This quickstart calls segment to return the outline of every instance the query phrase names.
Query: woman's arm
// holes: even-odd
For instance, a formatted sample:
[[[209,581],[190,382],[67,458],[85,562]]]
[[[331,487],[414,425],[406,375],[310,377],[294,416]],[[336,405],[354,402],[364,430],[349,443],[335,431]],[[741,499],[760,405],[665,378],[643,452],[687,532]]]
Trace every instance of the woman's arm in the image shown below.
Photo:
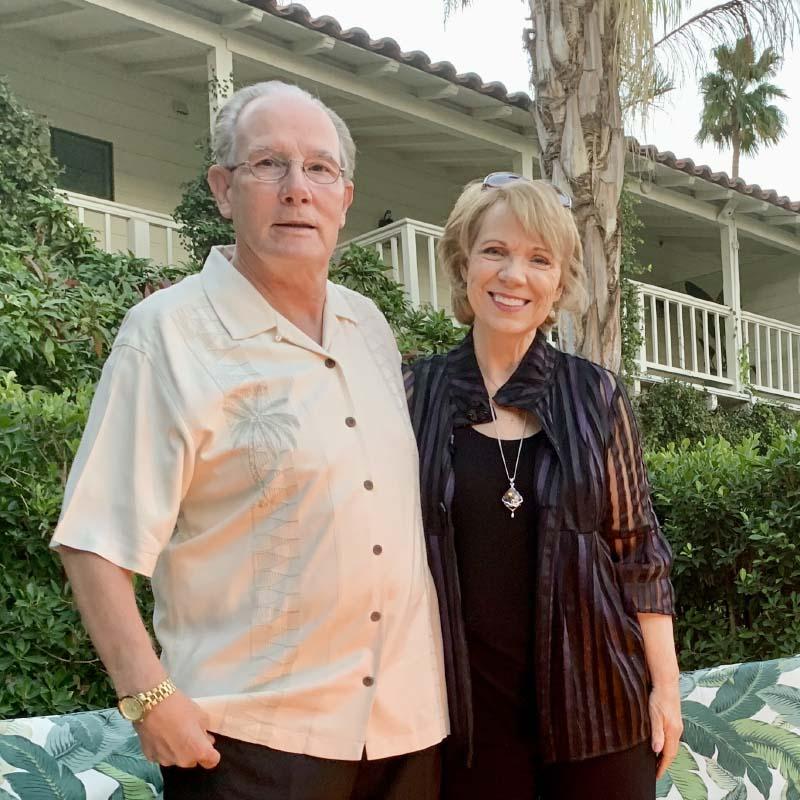
[[[672,559],[671,551],[660,530],[653,508],[636,422],[623,386],[618,383],[611,405],[612,422],[607,454],[606,470],[608,485],[609,501],[606,534],[626,598],[636,610],[643,636],[645,655],[652,684],[649,706],[652,749],[659,755],[658,778],[662,776],[677,753],[682,727],[678,667],[674,644],[672,615],[674,608],[673,592],[669,576]]]
[[[659,755],[657,779],[664,774],[677,753],[683,728],[679,687],[679,671],[674,644],[672,616],[654,613],[639,613],[638,618],[643,636],[646,659],[651,678],[652,686],[649,702],[649,710],[651,722],[651,743],[653,751]]]

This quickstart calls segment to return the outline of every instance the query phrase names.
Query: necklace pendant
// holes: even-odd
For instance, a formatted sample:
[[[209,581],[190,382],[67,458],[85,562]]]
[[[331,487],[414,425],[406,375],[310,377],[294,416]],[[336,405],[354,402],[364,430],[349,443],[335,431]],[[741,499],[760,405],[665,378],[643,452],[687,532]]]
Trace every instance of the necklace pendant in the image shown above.
[[[512,483],[509,488],[504,494],[501,499],[503,504],[511,513],[511,517],[514,518],[514,512],[523,504],[524,500],[521,494]]]

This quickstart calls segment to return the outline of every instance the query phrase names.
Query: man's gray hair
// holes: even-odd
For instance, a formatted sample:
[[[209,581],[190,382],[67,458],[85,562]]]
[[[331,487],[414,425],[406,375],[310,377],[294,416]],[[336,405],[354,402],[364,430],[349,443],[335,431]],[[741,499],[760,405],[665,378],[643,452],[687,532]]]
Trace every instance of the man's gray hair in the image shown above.
[[[227,168],[235,165],[236,126],[241,113],[246,106],[255,99],[277,95],[283,95],[306,99],[325,112],[335,127],[339,139],[341,164],[345,178],[352,179],[355,169],[356,147],[347,125],[338,114],[313,95],[298,86],[275,80],[273,81],[261,82],[244,87],[235,92],[226,102],[217,115],[212,136],[212,147],[216,163]]]

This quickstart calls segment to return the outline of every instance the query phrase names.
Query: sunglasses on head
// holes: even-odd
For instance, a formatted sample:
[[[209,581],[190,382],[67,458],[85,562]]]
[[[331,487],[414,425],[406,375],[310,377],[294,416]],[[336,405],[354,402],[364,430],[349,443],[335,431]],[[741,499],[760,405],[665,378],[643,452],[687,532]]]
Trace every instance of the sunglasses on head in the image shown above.
[[[520,180],[532,182],[531,179],[512,172],[493,172],[485,177],[482,184],[482,189],[493,188],[499,188],[515,181]],[[553,186],[552,188],[556,193],[560,203],[565,209],[572,209],[572,199],[568,196]]]

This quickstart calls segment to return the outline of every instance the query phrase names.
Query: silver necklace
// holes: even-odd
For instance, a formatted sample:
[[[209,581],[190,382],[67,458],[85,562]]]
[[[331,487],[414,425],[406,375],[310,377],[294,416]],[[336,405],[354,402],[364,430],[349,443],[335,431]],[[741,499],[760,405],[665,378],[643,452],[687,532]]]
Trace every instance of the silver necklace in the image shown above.
[[[504,453],[497,423],[497,417],[492,398],[489,396],[489,405],[502,461],[507,478],[509,482],[509,489],[501,496],[501,501],[506,508],[510,511],[512,520],[515,517],[515,511],[523,504],[524,499],[520,492],[516,489],[515,484],[519,463],[527,425],[527,411],[523,417],[523,424],[519,442],[517,455],[513,474],[510,474]]]

